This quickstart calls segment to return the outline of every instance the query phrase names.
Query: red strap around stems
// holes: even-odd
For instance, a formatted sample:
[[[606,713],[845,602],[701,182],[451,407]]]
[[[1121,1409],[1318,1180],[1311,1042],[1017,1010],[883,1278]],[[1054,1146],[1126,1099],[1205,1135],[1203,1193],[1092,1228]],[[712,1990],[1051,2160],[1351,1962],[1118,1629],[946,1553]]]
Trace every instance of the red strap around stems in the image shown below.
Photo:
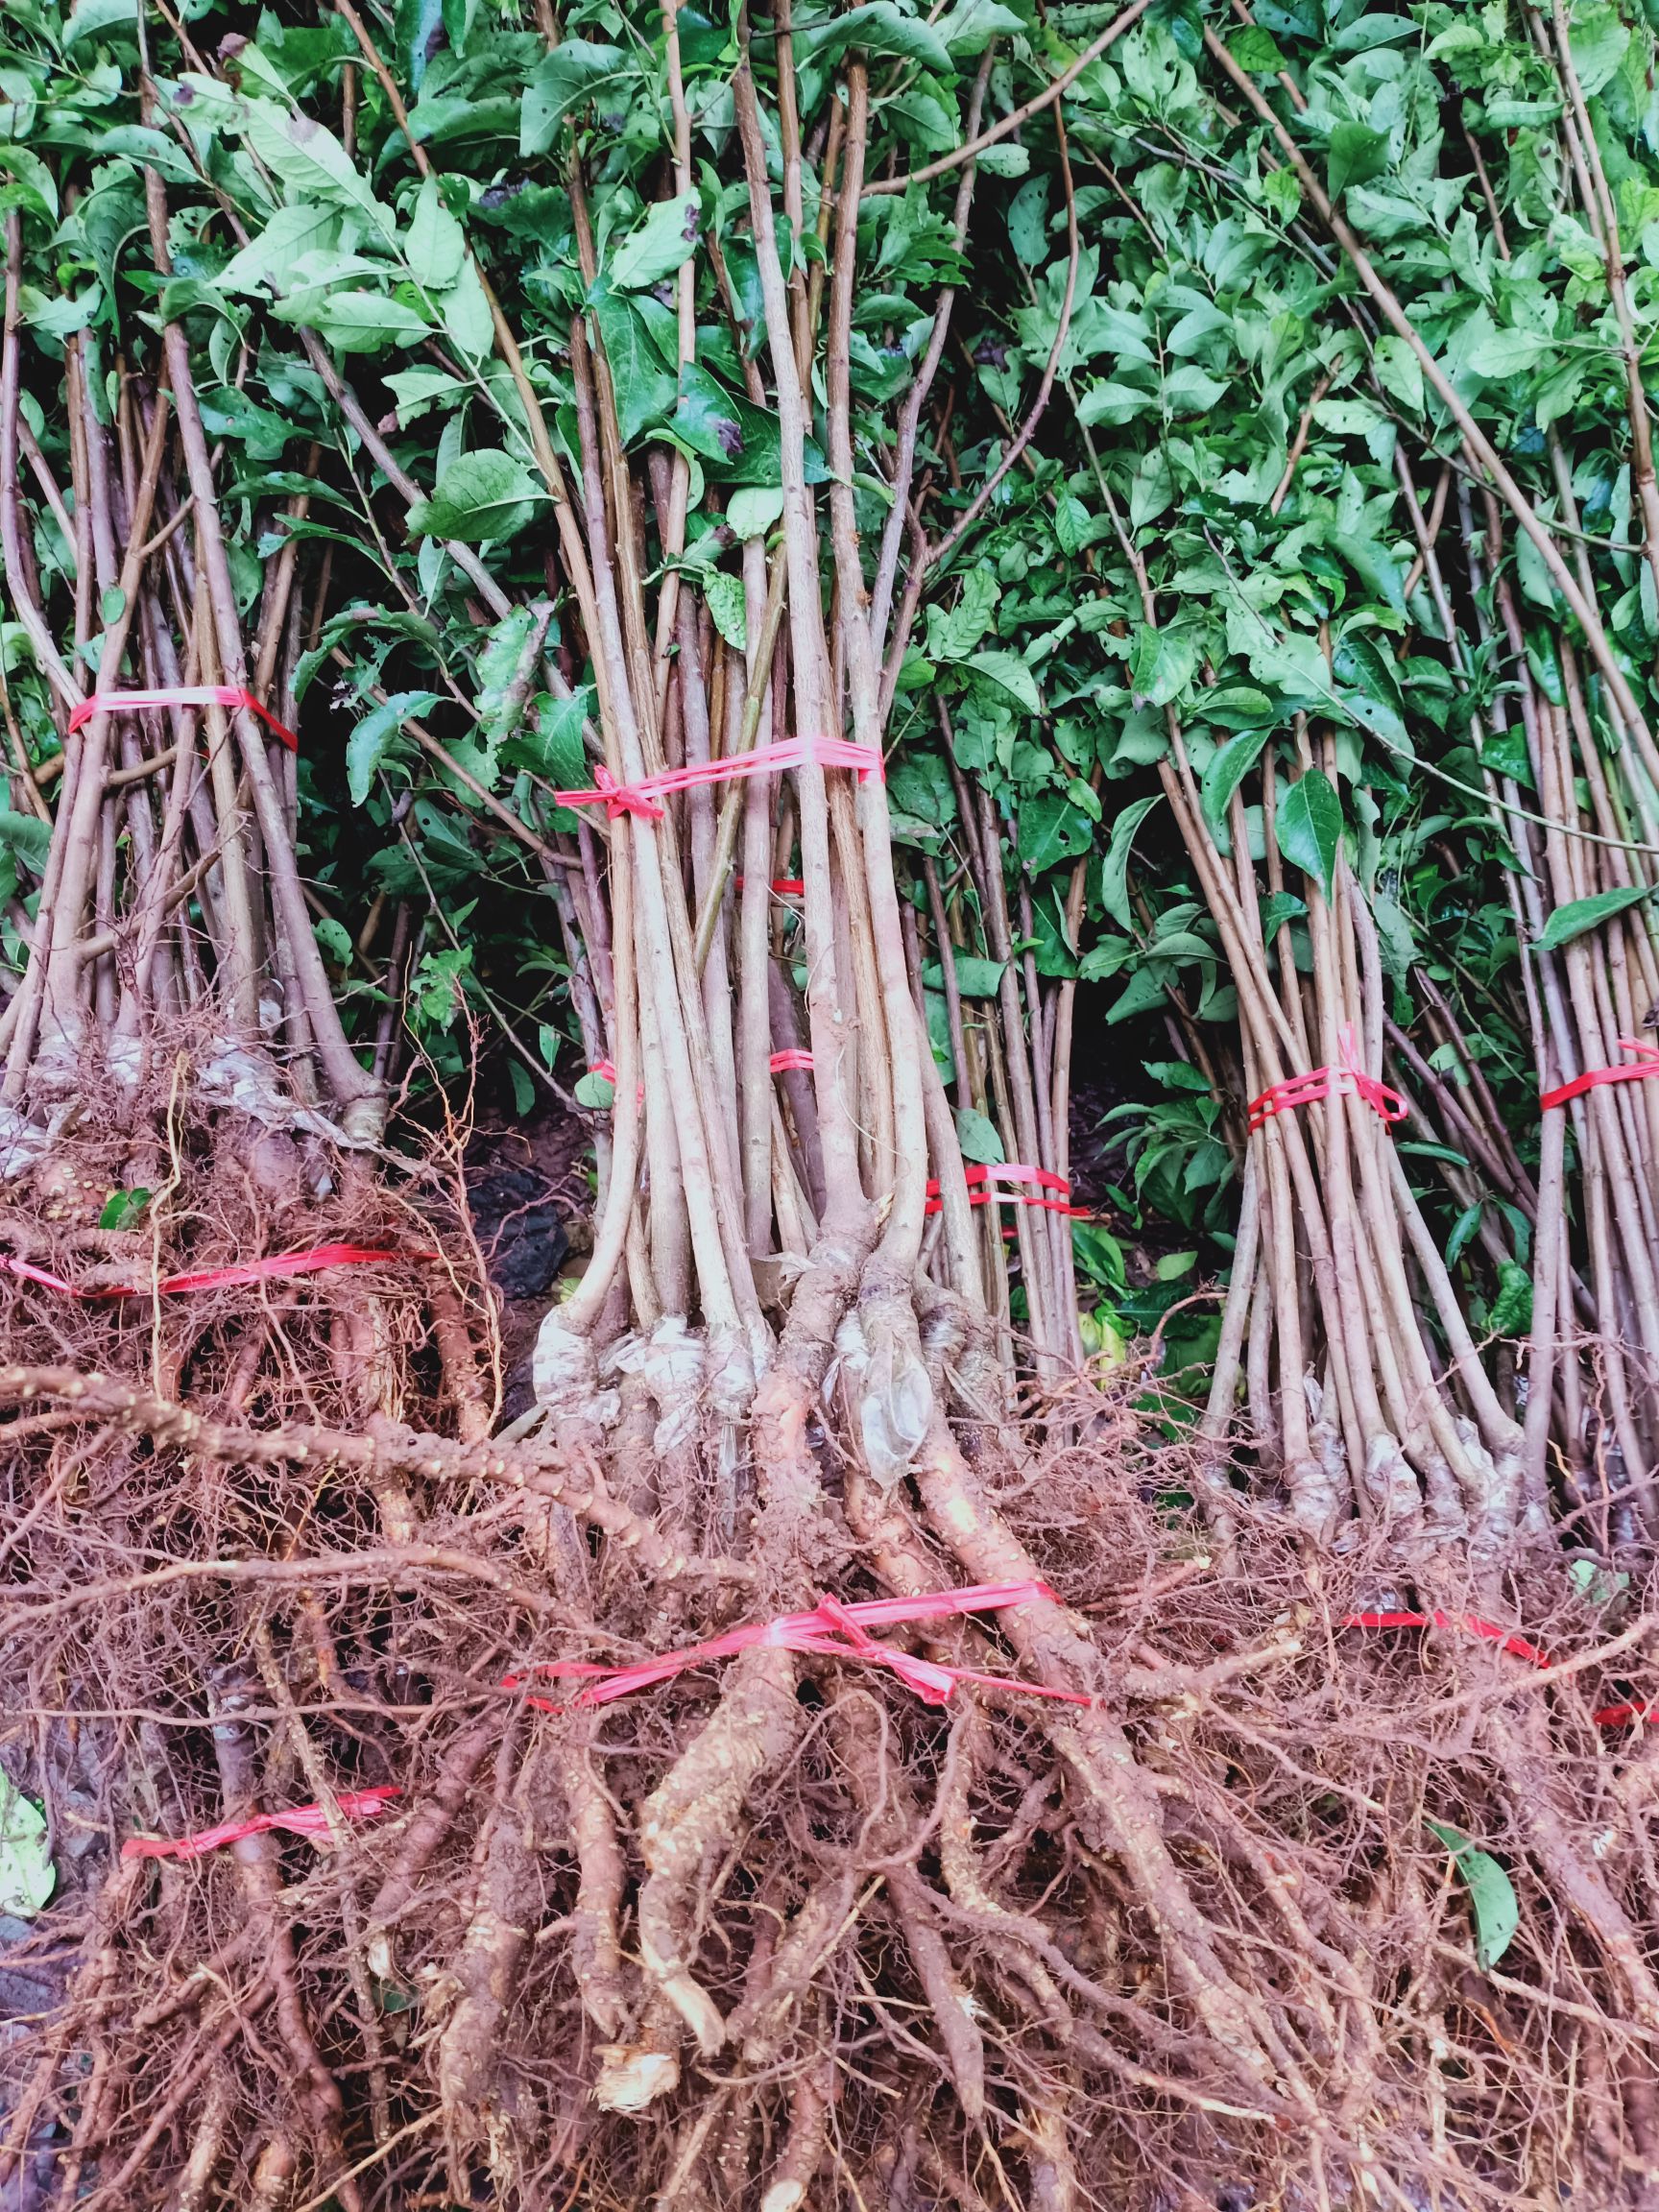
[[[969,1164],[964,1170],[972,1207],[998,1203],[1017,1203],[1084,1218],[1089,1217],[1087,1211],[1070,1204],[1070,1184],[1050,1170],[1020,1164],[1001,1163],[990,1165]],[[939,1183],[935,1178],[927,1183],[926,1212],[930,1215],[943,1210]],[[1003,1184],[1022,1184],[1056,1193],[1053,1197],[1029,1194],[1021,1190],[1001,1190],[995,1187]]]
[[[798,1047],[785,1049],[772,1055],[769,1063],[770,1072],[777,1074],[792,1070],[812,1071],[814,1068],[813,1054],[809,1050]]]
[[[813,1610],[746,1625],[706,1642],[618,1669],[576,1661],[540,1662],[503,1681],[503,1689],[516,1690],[532,1677],[587,1677],[586,1685],[568,1704],[578,1707],[604,1704],[673,1678],[690,1669],[758,1647],[860,1661],[888,1669],[927,1703],[944,1706],[959,1682],[999,1689],[1086,1707],[1094,1703],[1090,1695],[929,1662],[868,1635],[869,1627],[932,1620],[1043,1601],[1057,1602],[1053,1590],[1039,1580],[980,1585],[908,1599],[890,1599],[845,1604],[827,1595]],[[541,1712],[565,1708],[533,1696],[526,1701]]]
[[[770,882],[770,890],[777,896],[797,898],[804,897],[805,885],[803,878],[773,878]],[[739,873],[733,879],[735,888],[742,890],[747,879]]]
[[[111,692],[97,692],[81,702],[72,711],[67,728],[72,734],[96,715],[132,711],[135,709],[213,705],[246,708],[262,720],[290,751],[299,753],[299,737],[276,717],[245,687],[227,685],[177,685]]]
[[[332,1243],[244,1263],[171,1275],[155,1284],[88,1287],[78,1286],[24,1261],[0,1255],[0,1271],[29,1281],[64,1295],[89,1300],[105,1300],[156,1293],[169,1295],[251,1285],[267,1280],[288,1280],[335,1266],[436,1258],[432,1252]]]
[[[878,750],[838,738],[796,737],[718,759],[692,763],[645,777],[629,784],[618,783],[603,764],[595,765],[593,787],[552,792],[555,803],[569,807],[603,804],[611,820],[629,814],[649,820],[662,819],[664,809],[656,802],[674,793],[708,784],[780,773],[814,760],[823,767],[848,768],[864,777],[882,774],[882,759]]]
[[[122,1844],[121,1859],[128,1861],[145,1859],[195,1859],[234,1842],[279,1829],[302,1836],[322,1838],[329,1834],[326,1815],[318,1803],[228,1822],[179,1839],[131,1837]],[[400,1786],[383,1785],[359,1791],[342,1792],[336,1800],[340,1813],[349,1817],[371,1818],[385,1811],[390,1802],[403,1794]]]
[[[1342,1031],[1343,1062],[1338,1066],[1325,1066],[1273,1084],[1250,1103],[1248,1128],[1255,1133],[1270,1117],[1323,1100],[1331,1095],[1350,1093],[1370,1105],[1386,1124],[1404,1120],[1409,1110],[1401,1094],[1362,1070],[1355,1032],[1351,1026]]]
[[[1635,1056],[1635,1063],[1592,1070],[1541,1095],[1539,1102],[1540,1112],[1546,1112],[1560,1107],[1596,1087],[1643,1079],[1659,1074],[1659,1046],[1629,1038],[1622,1038],[1618,1041],[1622,1049]]]

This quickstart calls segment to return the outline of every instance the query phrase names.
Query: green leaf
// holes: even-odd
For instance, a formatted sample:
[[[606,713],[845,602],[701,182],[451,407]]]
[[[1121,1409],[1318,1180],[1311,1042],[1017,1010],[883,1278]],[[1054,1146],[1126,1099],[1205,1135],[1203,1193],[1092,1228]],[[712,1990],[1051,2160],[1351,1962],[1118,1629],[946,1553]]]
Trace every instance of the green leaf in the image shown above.
[[[1105,1019],[1109,1025],[1144,1014],[1165,1009],[1166,1005],[1166,989],[1175,973],[1172,967],[1161,961],[1147,960],[1139,967],[1119,998],[1108,1008]]]
[[[957,0],[957,4],[933,26],[945,44],[952,60],[977,57],[994,37],[1025,32],[1025,20],[998,0]],[[985,168],[985,156],[981,155],[978,166]],[[1001,151],[994,147],[986,152]]]
[[[344,966],[349,963],[352,952],[352,940],[342,923],[332,917],[321,917],[313,923],[313,934],[325,956]]]
[[[1090,850],[1094,840],[1094,821],[1087,811],[1054,791],[1042,791],[1021,804],[1019,814],[1019,853],[1023,865],[1033,878],[1059,862],[1075,859]]]
[[[750,487],[733,491],[727,502],[726,521],[735,537],[741,540],[764,536],[781,518],[783,507],[782,488]]]
[[[1193,363],[1188,361],[1165,378],[1162,387],[1162,399],[1166,410],[1175,415],[1193,416],[1210,414],[1228,395],[1229,387]]]
[[[546,495],[525,469],[502,450],[488,450],[462,455],[444,470],[431,496],[411,505],[407,522],[411,535],[455,540],[468,544],[509,540],[530,520],[536,504]]]
[[[1527,373],[1551,349],[1548,339],[1518,329],[1493,329],[1471,348],[1467,356],[1468,367],[1480,375],[1501,379]]]
[[[1018,259],[1028,268],[1039,267],[1047,257],[1047,214],[1049,180],[1040,173],[1022,185],[1010,202],[1007,218],[1010,243]]]
[[[43,878],[51,842],[51,827],[32,813],[24,814],[0,805],[0,847],[13,854],[36,876]]]
[[[573,1087],[573,1095],[578,1105],[591,1111],[608,1111],[614,1102],[614,1087],[609,1079],[590,1071],[581,1076]]]
[[[47,1824],[41,1812],[4,1774],[0,1774],[0,1913],[30,1919],[45,1906],[52,1894],[57,1880],[47,1845]]]
[[[1593,1559],[1581,1557],[1570,1562],[1569,1575],[1579,1597],[1594,1607],[1602,1608],[1612,1603],[1630,1587],[1630,1575],[1623,1571],[1604,1572]]]
[[[1476,1846],[1468,1836],[1450,1824],[1428,1818],[1425,1823],[1451,1854],[1470,1897],[1475,1918],[1477,1964],[1482,1972],[1490,1971],[1503,1960],[1520,1925],[1519,1902],[1508,1875],[1497,1860]]]
[[[489,303],[476,265],[468,260],[455,283],[442,299],[441,305],[445,332],[457,351],[467,359],[476,362],[485,360],[492,352],[493,342],[493,325]]]
[[[987,1166],[1004,1164],[1006,1155],[1001,1139],[995,1125],[988,1118],[971,1107],[957,1107],[954,1117],[960,1148],[965,1161]]]
[[[133,1226],[153,1195],[147,1188],[117,1189],[111,1191],[100,1214],[98,1225],[101,1229],[110,1230]]]
[[[62,41],[65,52],[84,39],[96,38],[115,30],[124,30],[135,36],[138,12],[138,0],[80,0],[64,29]]]
[[[23,147],[0,139],[0,169],[9,171],[17,182],[6,195],[8,202],[31,205],[49,223],[56,223],[59,213],[59,200],[56,182],[50,170],[39,156]]]
[[[1042,704],[1035,680],[1024,661],[1013,653],[995,649],[976,652],[964,664],[978,677],[1011,695],[1033,716],[1041,715]]]
[[[1286,67],[1285,59],[1270,33],[1259,26],[1253,25],[1231,34],[1227,41],[1229,54],[1241,69],[1250,74],[1277,73]]]
[[[376,775],[399,735],[403,719],[424,713],[437,704],[437,695],[429,691],[407,691],[392,694],[355,726],[347,743],[346,759],[349,788],[353,805],[365,804]]]
[[[246,102],[246,132],[250,148],[281,183],[289,201],[324,201],[366,214],[376,229],[389,236],[396,227],[391,212],[375,199],[368,181],[331,132],[305,114],[286,111],[271,102],[256,99]]]
[[[421,187],[403,244],[404,258],[415,279],[432,293],[442,293],[459,280],[466,258],[466,241],[462,226],[444,204],[436,176],[427,176]]]
[[[493,748],[509,736],[526,703],[526,689],[519,688],[517,713],[512,712],[513,693],[536,619],[529,607],[515,608],[490,630],[479,659],[475,701],[480,716],[478,731],[480,741]]]
[[[520,1117],[526,1117],[533,1111],[536,1101],[535,1088],[528,1073],[516,1057],[508,1061],[508,1069],[513,1087],[516,1110]]]
[[[254,292],[260,285],[269,285],[279,294],[290,286],[296,263],[305,254],[331,252],[338,244],[343,221],[338,207],[316,203],[301,203],[277,209],[262,231],[233,255],[216,279],[220,290],[234,294]]]
[[[1424,384],[1421,364],[1416,354],[1405,339],[1391,333],[1380,338],[1372,353],[1379,383],[1410,413],[1420,413],[1424,404]]]
[[[1005,967],[1003,962],[957,951],[954,956],[954,969],[959,991],[964,998],[990,999],[998,996]]]
[[[1094,381],[1076,407],[1077,420],[1084,428],[1102,423],[1118,428],[1149,410],[1155,405],[1155,394],[1115,379]]]
[[[741,579],[724,571],[710,570],[703,580],[703,591],[713,622],[728,644],[740,653],[747,649],[746,610],[746,592]]]
[[[1499,1293],[1492,1306],[1488,1319],[1491,1332],[1500,1336],[1521,1337],[1529,1334],[1532,1322],[1532,1283],[1529,1270],[1515,1261],[1503,1261],[1499,1266]]]
[[[1534,950],[1541,952],[1557,950],[1614,916],[1637,905],[1653,894],[1647,886],[1627,886],[1568,902],[1555,908],[1539,937],[1534,942]]]
[[[1202,809],[1217,845],[1224,851],[1231,851],[1228,815],[1231,803],[1243,779],[1256,762],[1272,733],[1266,726],[1238,733],[1214,753],[1203,775],[1201,794]]]
[[[677,272],[695,251],[701,221],[701,203],[695,193],[654,204],[643,221],[611,252],[604,273],[613,288],[624,291],[646,290]]]
[[[441,42],[443,24],[442,0],[399,0],[395,18],[395,36],[397,53],[414,90],[420,91],[429,63]]]
[[[1306,773],[1280,797],[1276,819],[1278,842],[1285,858],[1318,880],[1329,898],[1343,827],[1340,803],[1326,774],[1313,768]]]
[[[582,732],[592,702],[591,690],[584,685],[565,700],[542,692],[535,702],[535,721],[521,725],[517,733],[504,748],[503,757],[514,764],[533,767],[558,789],[587,788],[591,781]]]
[[[1295,895],[1282,891],[1269,894],[1261,903],[1261,920],[1263,936],[1270,940],[1284,924],[1307,914],[1306,902]]]
[[[1189,631],[1142,624],[1138,629],[1129,683],[1138,700],[1161,707],[1171,704],[1188,685],[1198,666],[1198,639]]]
[[[1134,837],[1143,820],[1159,803],[1159,794],[1136,802],[1118,815],[1115,821],[1102,872],[1102,902],[1106,912],[1126,932],[1133,928],[1127,895],[1127,872]]]
[[[1057,499],[1054,517],[1055,534],[1062,550],[1069,555],[1075,555],[1093,536],[1093,519],[1081,500],[1069,493]]]
[[[1388,166],[1388,140],[1386,134],[1356,120],[1337,123],[1332,132],[1328,151],[1328,189],[1334,200],[1350,185],[1369,182]]]
[[[1121,1245],[1112,1234],[1097,1223],[1073,1220],[1071,1224],[1072,1244],[1079,1269],[1087,1279],[1110,1290],[1120,1291],[1126,1286],[1126,1266]]]
[[[1601,4],[1575,7],[1569,39],[1573,62],[1585,97],[1590,99],[1604,89],[1618,71],[1629,43],[1630,31],[1614,7],[1601,0]]]
[[[602,291],[593,305],[604,351],[612,373],[623,443],[631,445],[645,429],[667,419],[676,407],[677,382],[652,340],[640,311],[626,297]]]
[[[939,32],[916,17],[903,14],[890,0],[868,0],[866,4],[796,31],[795,41],[796,56],[824,69],[854,45],[871,55],[888,55],[918,63],[949,81],[953,74],[950,53]]]
[[[575,107],[608,96],[623,110],[641,77],[638,63],[619,47],[577,38],[565,38],[538,66],[527,81],[520,110],[520,153],[528,158],[551,152],[561,124]]]
[[[361,291],[335,291],[315,287],[276,304],[274,311],[278,320],[314,330],[342,351],[373,353],[393,345],[408,346],[421,343],[433,335],[431,325],[418,310],[391,297]]]

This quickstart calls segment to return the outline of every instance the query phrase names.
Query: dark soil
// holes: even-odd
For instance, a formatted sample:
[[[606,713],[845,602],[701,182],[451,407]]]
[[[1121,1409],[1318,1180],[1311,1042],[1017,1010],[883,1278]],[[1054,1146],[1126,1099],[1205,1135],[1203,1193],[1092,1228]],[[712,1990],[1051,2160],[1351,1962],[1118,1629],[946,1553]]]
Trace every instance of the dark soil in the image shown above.
[[[468,1149],[466,1170],[472,1226],[499,1306],[503,1372],[503,1420],[515,1419],[531,1406],[530,1358],[541,1320],[556,1299],[558,1279],[576,1254],[585,1256],[590,1241],[590,1135],[585,1122],[550,1101],[523,1118],[493,1115],[482,1119]]]

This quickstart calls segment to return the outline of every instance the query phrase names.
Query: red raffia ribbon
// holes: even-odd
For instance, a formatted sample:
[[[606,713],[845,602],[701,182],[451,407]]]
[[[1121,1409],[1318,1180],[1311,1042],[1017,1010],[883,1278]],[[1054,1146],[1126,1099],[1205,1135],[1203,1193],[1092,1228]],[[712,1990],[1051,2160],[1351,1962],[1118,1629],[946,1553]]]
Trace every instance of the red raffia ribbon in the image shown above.
[[[769,1063],[770,1072],[776,1075],[790,1070],[811,1071],[814,1067],[813,1054],[808,1050],[797,1047],[783,1050],[772,1055]]]
[[[1384,1628],[1410,1627],[1455,1629],[1499,1645],[1502,1648],[1544,1671],[1552,1663],[1541,1649],[1517,1633],[1476,1616],[1452,1615],[1438,1610],[1431,1614],[1408,1612],[1368,1612],[1349,1616],[1340,1623],[1344,1627]]]
[[[262,720],[290,751],[299,753],[299,737],[279,721],[245,687],[223,685],[177,685],[106,693],[97,692],[81,702],[71,712],[67,730],[72,734],[98,714],[127,712],[137,709],[214,705],[246,708]]]
[[[618,1669],[576,1661],[541,1662],[503,1680],[502,1689],[515,1690],[533,1676],[584,1676],[588,1682],[569,1705],[599,1706],[673,1678],[693,1668],[760,1646],[885,1667],[926,1702],[943,1707],[958,1683],[996,1688],[1090,1708],[1094,1700],[1086,1694],[934,1663],[870,1637],[868,1627],[931,1620],[1042,1601],[1058,1601],[1051,1588],[1038,1580],[1007,1584],[985,1584],[916,1597],[862,1601],[845,1605],[827,1594],[813,1610],[743,1626],[717,1638]],[[538,1710],[555,1712],[565,1708],[532,1696],[525,1701]]]
[[[195,1859],[245,1839],[278,1830],[307,1837],[325,1838],[329,1833],[326,1815],[320,1804],[312,1804],[227,1823],[179,1839],[129,1838],[123,1844],[120,1857],[125,1861],[147,1859]],[[337,1802],[340,1813],[349,1817],[373,1818],[386,1810],[391,1801],[402,1795],[401,1786],[384,1785],[339,1794]]]
[[[1269,1087],[1249,1104],[1249,1131],[1258,1131],[1270,1117],[1327,1099],[1330,1095],[1350,1093],[1369,1104],[1386,1124],[1404,1120],[1409,1110],[1402,1094],[1363,1070],[1358,1064],[1358,1046],[1351,1025],[1342,1032],[1344,1059],[1339,1067],[1325,1066],[1291,1077]]]
[[[1543,1113],[1560,1107],[1596,1087],[1643,1079],[1659,1074],[1659,1046],[1629,1038],[1620,1038],[1618,1042],[1623,1050],[1635,1056],[1635,1063],[1591,1070],[1540,1096],[1539,1109]]]
[[[592,787],[552,792],[554,803],[569,807],[603,804],[610,819],[631,814],[649,820],[661,820],[664,810],[656,801],[677,792],[708,784],[780,773],[814,760],[822,767],[848,768],[864,777],[882,774],[882,759],[878,750],[838,738],[796,737],[718,759],[691,763],[645,777],[630,784],[619,784],[602,763],[595,765]]]
[[[770,889],[775,896],[789,898],[804,898],[805,884],[803,878],[775,878],[770,880]],[[746,879],[743,875],[739,874],[733,878],[734,887],[740,890],[744,887]]]
[[[0,1271],[29,1281],[64,1295],[90,1300],[103,1300],[156,1293],[169,1295],[249,1285],[269,1280],[288,1280],[335,1266],[436,1257],[430,1252],[333,1243],[239,1264],[176,1274],[150,1285],[82,1287],[20,1259],[0,1255]]]
[[[1052,1171],[1020,1164],[971,1165],[965,1166],[965,1179],[969,1187],[971,1207],[998,1203],[1017,1203],[1088,1219],[1088,1211],[1070,1204],[1070,1185]],[[926,1187],[926,1214],[933,1214],[943,1210],[938,1180],[930,1180]],[[1027,1184],[1057,1194],[1052,1197],[1028,1194],[1024,1191],[998,1190],[999,1184]]]
[[[1597,1710],[1592,1717],[1596,1724],[1605,1728],[1627,1726],[1645,1719],[1659,1719],[1659,1704],[1625,1701]]]
[[[607,1058],[599,1060],[591,1064],[589,1072],[610,1083],[614,1088],[618,1079],[614,1064]],[[643,1102],[645,1089],[642,1079],[637,1087],[637,1100]]]
[[[1342,1627],[1388,1628],[1399,1627],[1433,1627],[1460,1630],[1494,1643],[1541,1671],[1550,1671],[1553,1663],[1546,1653],[1520,1634],[1476,1616],[1454,1616],[1438,1610],[1431,1615],[1404,1612],[1360,1613],[1344,1619]],[[1595,1724],[1604,1728],[1626,1726],[1647,1719],[1659,1719],[1659,1704],[1623,1701],[1596,1710],[1592,1717]]]

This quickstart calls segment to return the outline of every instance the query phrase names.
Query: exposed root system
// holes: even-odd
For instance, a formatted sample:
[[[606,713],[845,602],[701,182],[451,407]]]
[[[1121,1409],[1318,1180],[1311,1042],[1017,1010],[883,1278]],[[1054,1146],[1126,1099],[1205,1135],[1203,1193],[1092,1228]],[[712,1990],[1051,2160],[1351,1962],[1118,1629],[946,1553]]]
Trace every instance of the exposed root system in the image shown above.
[[[7,2045],[7,2185],[28,2203],[360,2205],[1150,2205],[1643,2201],[1652,2169],[1651,1746],[1593,1715],[1653,1691],[1645,1605],[1528,1574],[1527,1633],[1555,1663],[1548,1671],[1468,1632],[1344,1629],[1349,1615],[1401,1605],[1363,1550],[1322,1562],[1268,1521],[1239,1526],[1239,1576],[1214,1565],[1199,1525],[1122,1415],[1109,1466],[1097,1446],[1026,1455],[1014,1432],[929,1452],[911,1510],[827,1459],[814,1518],[844,1597],[944,1587],[989,1567],[1035,1566],[1067,1602],[908,1631],[927,1657],[1094,1693],[1091,1711],[970,1689],[933,1710],[878,1670],[761,1649],[596,1710],[532,1671],[543,1660],[626,1661],[777,1610],[795,1583],[759,1512],[739,1522],[732,1556],[671,1554],[563,1441],[469,1443],[427,1326],[436,1259],[273,1286],[257,1311],[208,1297],[90,1307],[8,1284],[4,1769],[47,1806],[62,1885],[8,1965],[50,1993]],[[313,1226],[188,1162],[167,1234],[284,1242]],[[315,1802],[325,1836],[258,1835],[195,1860],[123,1859],[121,1842]],[[1488,1971],[1470,1871],[1442,1835],[1466,1836],[1508,1872],[1520,1928]],[[378,1784],[403,1792],[374,1821],[341,1814],[340,1798]],[[1455,1618],[1475,1596],[1442,1586],[1431,1601]]]

